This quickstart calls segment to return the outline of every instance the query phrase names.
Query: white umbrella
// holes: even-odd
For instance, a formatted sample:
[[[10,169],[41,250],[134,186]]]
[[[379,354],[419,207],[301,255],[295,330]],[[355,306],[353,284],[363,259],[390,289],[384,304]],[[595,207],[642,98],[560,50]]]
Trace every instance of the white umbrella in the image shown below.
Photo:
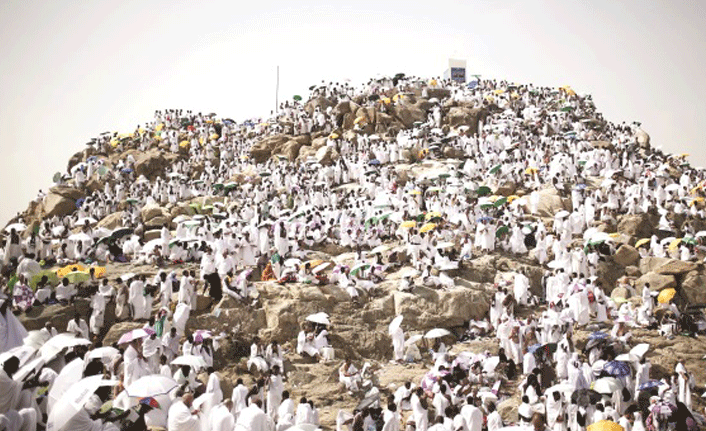
[[[315,323],[325,325],[330,325],[329,317],[327,313],[323,312],[319,312],[319,313],[312,314],[306,317],[306,320]]]
[[[20,382],[24,381],[31,375],[33,375],[41,369],[45,365],[45,361],[40,357],[37,357],[28,362],[17,371],[13,376],[13,380]]]
[[[441,328],[436,328],[427,332],[423,337],[429,339],[440,338],[444,336],[451,335],[451,332],[445,329]]]
[[[181,222],[190,220],[190,217],[189,217],[185,215],[179,215],[172,220],[173,223],[177,224]]]
[[[106,346],[98,348],[92,350],[87,353],[86,358],[88,360],[96,359],[100,359],[104,362],[111,360],[115,355],[119,354],[119,350],[111,346]]]
[[[110,386],[114,385],[118,382],[114,380],[105,380],[100,376],[91,376],[83,379],[74,384],[59,401],[50,412],[47,423],[46,431],[57,431],[63,428],[83,407],[90,397],[94,394],[96,390],[102,386]]]
[[[383,253],[390,250],[392,248],[388,245],[383,245],[380,245],[374,248],[369,252],[372,254]]]
[[[9,225],[5,228],[5,232],[6,232],[10,233],[13,229],[18,233],[23,231],[28,227],[23,223],[14,223]]]
[[[93,241],[91,237],[85,233],[79,233],[71,235],[70,235],[67,240],[78,242],[88,242]]]
[[[195,369],[201,368],[206,366],[206,364],[202,357],[194,355],[185,355],[178,357],[171,362],[172,365],[182,365],[189,366]]]
[[[312,424],[308,424],[302,423],[304,424],[300,424],[292,426],[286,429],[285,431],[316,431],[321,429],[316,425]]]
[[[36,349],[40,349],[51,337],[49,333],[45,331],[38,330],[34,330],[28,332],[27,336],[23,339],[24,345],[32,347]]]
[[[129,343],[135,340],[148,337],[154,334],[155,332],[149,328],[138,328],[123,334],[119,339],[118,344],[122,344]]]
[[[697,238],[706,236],[706,231],[700,231],[695,235]]]
[[[120,276],[120,279],[124,282],[136,276],[136,274],[129,272],[130,273],[126,273]]]
[[[90,225],[97,223],[97,220],[91,217],[82,217],[76,221],[75,226],[85,226],[86,222]]]
[[[403,315],[400,314],[393,319],[389,325],[388,332],[391,335],[397,331],[400,327],[401,323],[403,320]]]
[[[569,397],[575,390],[575,388],[573,385],[566,383],[560,383],[549,388],[544,392],[547,394],[552,394],[553,392],[568,393]]]
[[[419,334],[418,334],[410,336],[404,343],[405,346],[409,346],[417,342],[422,339],[423,339],[423,335]]]
[[[555,214],[555,218],[563,218],[569,216],[570,214],[569,212],[565,210],[562,210]]]
[[[329,262],[325,262],[315,267],[312,271],[312,273],[316,274],[330,266],[332,264]]]
[[[445,249],[451,247],[453,247],[455,244],[452,242],[448,242],[448,241],[446,242],[441,242],[436,245],[436,248],[439,249]]]
[[[487,373],[492,373],[498,365],[500,360],[499,356],[491,356],[493,357],[488,357],[483,363],[483,370]]]
[[[28,362],[34,355],[38,349],[28,345],[21,345],[0,354],[0,367],[7,360],[12,357],[16,357],[20,361],[19,364],[21,366]]]
[[[54,405],[59,402],[59,401],[72,385],[81,379],[84,365],[84,361],[80,358],[76,358],[68,364],[63,367],[58,375],[55,379],[50,390],[49,390],[47,399],[48,405],[48,411],[52,410]]]
[[[284,263],[284,266],[290,267],[294,267],[299,265],[302,261],[300,259],[294,258],[289,258],[291,259],[287,259]]]
[[[126,389],[128,396],[140,398],[157,396],[167,394],[177,387],[178,387],[178,383],[173,379],[169,377],[157,374],[152,375],[143,376],[128,386]]]
[[[633,362],[639,362],[640,358],[636,355],[631,353],[626,353],[624,354],[618,355],[615,359],[616,361]]]
[[[617,391],[622,389],[622,385],[618,379],[611,377],[605,377],[595,381],[593,385],[593,390],[599,393],[604,394],[611,394]]]
[[[73,334],[63,333],[55,336],[50,339],[40,348],[39,353],[42,358],[47,362],[48,362],[60,353],[63,349],[80,345],[90,345],[91,343],[89,340],[75,337]]]
[[[635,346],[631,349],[629,353],[634,355],[641,359],[646,353],[649,350],[650,346],[648,343],[640,343]]]
[[[676,191],[680,189],[680,185],[676,183],[674,183],[667,186],[666,186],[664,190],[668,192]]]

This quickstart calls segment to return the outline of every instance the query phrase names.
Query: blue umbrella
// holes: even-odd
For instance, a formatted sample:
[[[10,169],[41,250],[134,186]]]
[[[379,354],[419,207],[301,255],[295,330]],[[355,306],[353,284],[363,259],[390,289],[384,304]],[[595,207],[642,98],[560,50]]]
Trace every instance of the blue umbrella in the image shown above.
[[[631,373],[631,369],[628,363],[621,361],[609,361],[604,366],[604,370],[612,376],[617,377],[629,376]]]
[[[659,386],[663,384],[661,381],[655,380],[650,380],[638,386],[638,390],[647,390],[658,387]]]
[[[128,168],[125,168],[121,169],[121,172],[124,173],[132,173],[133,171],[133,169]]]
[[[608,337],[608,334],[603,332],[601,332],[597,331],[599,332],[594,332],[591,334],[590,334],[588,338],[592,340],[595,339],[604,339]]]
[[[379,165],[380,163],[380,161],[376,159],[373,159],[369,161],[369,165]]]
[[[487,217],[481,217],[477,219],[477,222],[486,223],[495,219],[493,217],[489,217],[485,216]]]
[[[79,198],[75,203],[76,207],[79,208],[81,207],[85,200],[85,198]]]
[[[582,190],[587,188],[587,185],[582,183],[583,184],[579,184],[575,187],[577,188],[575,189]]]
[[[540,344],[536,344],[529,347],[528,346],[528,350],[529,352],[534,354],[537,350],[541,348],[543,346]]]

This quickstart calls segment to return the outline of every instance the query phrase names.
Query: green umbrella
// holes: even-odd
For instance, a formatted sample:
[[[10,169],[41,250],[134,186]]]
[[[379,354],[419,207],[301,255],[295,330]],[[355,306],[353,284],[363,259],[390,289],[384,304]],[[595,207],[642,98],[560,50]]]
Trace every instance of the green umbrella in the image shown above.
[[[573,111],[574,108],[570,106],[566,106],[559,109],[563,112],[568,112]]]
[[[697,243],[696,239],[691,237],[685,237],[684,239],[683,237],[682,243],[690,244],[692,245],[696,245]]]
[[[136,198],[130,198],[126,199],[126,201],[128,204],[135,204],[139,202]]]
[[[507,198],[506,197],[502,197],[498,199],[493,203],[493,206],[497,208],[503,205],[507,202]]]
[[[502,165],[499,164],[490,169],[489,173],[491,174],[495,174],[499,172],[502,166]]]
[[[267,171],[265,171],[258,174],[262,177],[267,177],[271,175],[271,173]]]
[[[297,101],[301,101],[302,99],[303,98],[299,95],[294,95],[293,98],[293,100]]]
[[[586,160],[579,160],[578,163],[581,166],[585,166],[587,162]]]
[[[224,188],[224,184],[222,183],[216,183],[212,185],[215,190],[219,190]]]
[[[351,275],[355,275],[362,270],[365,270],[371,267],[370,266],[369,264],[360,264],[353,268],[350,272]]]
[[[230,190],[235,189],[238,185],[238,184],[234,182],[231,182],[224,185],[225,190]]]
[[[496,237],[500,238],[503,234],[507,234],[509,231],[509,230],[508,226],[500,226],[496,231]]]
[[[447,173],[441,173],[443,174],[439,174],[438,178],[441,179],[445,179],[451,177],[451,174]]]
[[[490,194],[491,193],[491,189],[487,186],[481,186],[476,189],[476,193],[480,196],[485,196]]]
[[[18,278],[14,273],[9,280],[8,283],[8,290],[11,291],[14,287],[14,286],[19,280]]]
[[[37,285],[41,280],[43,276],[47,276],[49,285],[54,286],[59,283],[59,279],[55,271],[51,270],[43,270],[33,275],[30,280],[29,284],[32,289],[35,290]]]
[[[76,284],[84,282],[90,279],[90,277],[89,273],[81,271],[74,271],[67,274],[65,275],[67,276],[64,277],[68,279],[70,283]]]
[[[480,207],[483,210],[488,210],[494,208],[495,208],[493,204],[487,203],[485,204],[481,204]]]
[[[53,182],[57,183],[61,181],[62,176],[61,172],[56,172],[53,176]]]

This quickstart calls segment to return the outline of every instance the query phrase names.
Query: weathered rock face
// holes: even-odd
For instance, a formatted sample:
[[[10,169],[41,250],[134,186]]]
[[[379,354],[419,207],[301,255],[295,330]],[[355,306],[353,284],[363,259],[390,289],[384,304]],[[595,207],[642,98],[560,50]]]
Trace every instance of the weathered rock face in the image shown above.
[[[624,215],[619,218],[617,229],[620,232],[636,239],[648,237],[649,238],[652,234],[655,221],[647,214],[639,214],[637,215]]]
[[[426,121],[426,115],[425,111],[418,106],[405,103],[397,103],[393,108],[393,115],[407,128],[411,128],[415,122],[420,121]]]
[[[164,170],[171,166],[172,162],[175,161],[177,156],[169,153],[155,149],[142,153],[138,153],[135,157],[135,161],[134,170],[136,175],[142,175],[151,180],[155,179],[158,176],[164,176],[163,174]]]
[[[698,265],[696,263],[679,260],[670,259],[658,267],[654,270],[656,273],[664,275],[676,275],[683,274],[694,271],[698,269]]]
[[[613,260],[620,265],[625,266],[633,265],[638,262],[640,256],[638,251],[633,247],[626,244],[622,244],[618,249],[613,257]]]
[[[635,130],[634,136],[635,136],[640,147],[645,148],[649,148],[650,146],[650,136],[645,131],[640,128],[639,128]]]
[[[656,291],[660,291],[667,288],[676,288],[677,284],[674,276],[668,275],[663,275],[652,272],[642,275],[636,282],[636,286],[641,290],[645,283],[649,283],[651,290]]]
[[[140,212],[141,218],[144,225],[148,227],[160,227],[171,222],[171,213],[167,209],[160,206],[156,204],[151,204],[143,207]]]
[[[250,157],[257,163],[264,163],[284,144],[289,141],[291,137],[287,135],[273,135],[261,140],[253,145],[250,150]]]
[[[558,212],[562,210],[568,210],[569,208],[559,194],[555,188],[551,187],[539,191],[539,202],[537,206],[537,214],[542,217],[553,217]]]
[[[52,193],[50,193],[45,196],[43,203],[44,213],[46,217],[63,216],[71,214],[76,208],[75,200]]]
[[[323,166],[327,166],[331,165],[341,157],[334,147],[326,146],[318,149],[315,154],[318,163],[319,163]]]
[[[334,106],[334,102],[324,97],[317,97],[311,99],[305,104],[304,108],[306,112],[310,115],[314,113],[317,107],[322,111],[326,111],[326,108]]]
[[[706,274],[700,271],[691,271],[682,276],[684,277],[681,283],[681,290],[691,304],[702,304],[706,303]]]
[[[468,126],[470,134],[474,134],[478,132],[478,126],[480,121],[485,121],[489,114],[488,110],[484,108],[472,108],[464,106],[457,107],[451,107],[449,111],[445,117],[446,123],[453,127]]]
[[[112,230],[122,226],[122,221],[123,211],[118,211],[108,215],[98,222],[97,227],[101,227]]]
[[[418,287],[411,293],[398,291],[394,292],[394,303],[395,315],[403,314],[408,322],[415,327],[429,329],[439,326],[461,326],[471,319],[479,319],[485,316],[489,308],[490,301],[489,294],[484,291],[457,287],[446,291],[439,291]]]

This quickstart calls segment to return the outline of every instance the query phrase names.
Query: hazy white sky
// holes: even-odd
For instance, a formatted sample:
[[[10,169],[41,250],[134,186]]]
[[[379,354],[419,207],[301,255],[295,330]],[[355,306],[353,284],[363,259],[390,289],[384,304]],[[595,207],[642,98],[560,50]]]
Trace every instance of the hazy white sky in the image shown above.
[[[340,2],[210,1],[49,1],[5,0],[0,3],[0,191],[0,224],[25,207],[39,189],[48,189],[53,173],[64,170],[69,157],[102,131],[129,131],[150,118],[155,109],[178,108],[212,112],[237,119],[265,115],[274,107],[275,66],[280,65],[280,100],[307,93],[307,88],[323,79],[360,82],[378,73],[441,76],[449,57],[468,59],[468,72],[539,85],[571,85],[580,93],[592,93],[599,109],[613,122],[640,120],[655,144],[671,152],[690,152],[693,165],[706,166],[706,138],[700,127],[706,124],[706,80],[702,77],[706,59],[706,1],[665,1],[481,0],[417,2],[371,1]]]

